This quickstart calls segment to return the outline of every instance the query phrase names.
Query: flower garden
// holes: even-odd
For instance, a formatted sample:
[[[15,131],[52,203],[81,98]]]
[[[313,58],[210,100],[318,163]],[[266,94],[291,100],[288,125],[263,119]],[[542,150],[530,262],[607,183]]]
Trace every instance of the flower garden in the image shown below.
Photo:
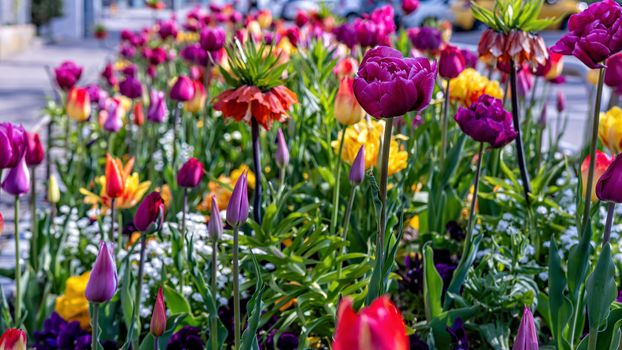
[[[122,31],[117,60],[104,66],[96,83],[83,82],[82,68],[70,58],[53,70],[57,99],[49,102],[44,112],[50,119],[41,135],[9,122],[0,124],[0,195],[16,205],[0,214],[0,230],[14,235],[15,268],[0,270],[14,284],[0,293],[0,349],[285,349],[384,350],[425,349],[619,349],[622,331],[620,224],[622,193],[622,109],[615,107],[622,89],[622,6],[611,0],[595,2],[569,19],[567,32],[549,48],[538,33],[558,20],[538,18],[544,0],[498,0],[493,10],[472,5],[473,16],[486,27],[475,50],[451,44],[452,27],[444,21],[406,30],[395,23],[393,6],[383,6],[351,22],[335,17],[327,10],[312,13],[298,12],[294,22],[281,21],[265,10],[243,15],[230,6],[197,7],[183,18],[159,20],[140,31]],[[591,106],[585,147],[573,155],[559,147],[569,113],[559,86],[564,83],[564,55],[580,61],[594,78],[595,93],[584,101]],[[405,13],[417,11],[417,0],[406,0],[400,5]],[[604,101],[603,89],[612,90],[611,101]],[[11,228],[1,219],[11,212]],[[556,111],[556,122],[546,119]]]

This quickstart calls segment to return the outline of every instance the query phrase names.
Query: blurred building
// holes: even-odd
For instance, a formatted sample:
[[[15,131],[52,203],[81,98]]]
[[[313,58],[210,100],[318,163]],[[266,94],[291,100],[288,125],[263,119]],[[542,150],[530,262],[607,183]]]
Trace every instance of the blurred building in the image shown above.
[[[4,58],[21,51],[29,46],[35,36],[35,31],[34,26],[30,25],[30,0],[0,0],[0,59]]]

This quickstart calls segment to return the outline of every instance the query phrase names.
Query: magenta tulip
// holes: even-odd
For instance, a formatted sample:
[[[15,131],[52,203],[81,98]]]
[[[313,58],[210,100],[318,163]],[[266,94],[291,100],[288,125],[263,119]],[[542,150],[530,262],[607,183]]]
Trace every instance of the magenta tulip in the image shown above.
[[[535,327],[533,315],[530,309],[525,306],[524,309],[523,314],[516,338],[512,348],[512,350],[538,350],[539,348],[537,337],[538,334]]]
[[[440,76],[446,79],[451,79],[455,78],[464,70],[466,65],[464,56],[463,56],[461,51],[456,47],[451,45],[447,45],[441,51],[438,66]]]
[[[596,185],[596,196],[602,201],[608,201],[618,203],[622,203],[622,191],[620,190],[622,185],[622,154],[618,154],[613,161],[608,167],[607,169],[599,179]]]
[[[30,133],[26,132],[27,145],[26,150],[26,161],[27,165],[32,166],[36,166],[42,163],[44,159],[45,154],[43,146],[38,133]]]
[[[157,123],[162,123],[165,121],[168,114],[168,111],[165,99],[165,95],[163,91],[152,90],[150,104],[147,113],[147,119],[152,122]]]
[[[191,188],[197,187],[202,178],[204,173],[204,169],[202,163],[198,159],[194,158],[190,158],[187,162],[182,165],[177,174],[177,183],[180,187]]]
[[[143,199],[136,212],[134,218],[134,224],[137,229],[142,232],[146,232],[152,228],[156,230],[162,226],[165,208],[164,202],[159,192],[152,192]]]
[[[221,49],[224,47],[226,39],[226,33],[222,28],[218,27],[216,28],[206,27],[201,31],[200,36],[200,45],[204,50],[209,51],[216,51]]]
[[[195,92],[195,88],[193,82],[189,77],[185,76],[179,76],[176,80],[172,88],[171,89],[169,94],[172,99],[179,102],[186,102],[190,100],[194,97]]]
[[[455,119],[462,131],[477,141],[489,143],[494,148],[499,148],[504,146],[516,138],[517,134],[513,127],[512,116],[509,112],[505,110],[501,101],[488,95],[482,95],[476,103],[474,103],[468,108],[461,107],[456,116]]]
[[[26,147],[26,138],[24,129],[20,125],[19,127],[15,126],[11,123],[0,123],[0,149],[3,150],[0,154],[0,169],[11,168],[15,167],[19,160],[22,153]]]
[[[82,67],[79,66],[72,61],[63,61],[59,66],[54,69],[55,77],[57,83],[60,88],[65,91],[68,91],[72,89],[80,78],[82,74]]]

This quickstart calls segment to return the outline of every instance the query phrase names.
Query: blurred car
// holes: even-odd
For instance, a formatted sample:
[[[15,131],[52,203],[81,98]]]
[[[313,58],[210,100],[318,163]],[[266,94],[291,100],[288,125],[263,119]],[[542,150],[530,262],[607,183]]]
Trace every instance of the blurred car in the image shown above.
[[[440,21],[447,20],[453,23],[454,21],[454,15],[449,6],[449,0],[420,0],[420,5],[418,9],[409,15],[403,17],[402,24],[405,27],[420,27],[424,25],[434,23]]]
[[[363,11],[362,0],[284,0],[281,5],[281,10],[277,12],[272,12],[277,14],[282,18],[288,20],[293,20],[299,11],[310,12],[318,12],[323,8],[327,8],[334,14],[341,17],[349,18],[358,17]]]
[[[546,0],[539,14],[539,18],[554,18],[561,19],[553,25],[550,29],[566,29],[569,16],[579,12],[587,7],[586,3],[575,0]],[[454,0],[451,5],[451,10],[454,16],[454,24],[461,29],[466,30],[476,29],[479,25],[471,12],[471,0]],[[487,9],[493,10],[495,4],[495,0],[473,0],[479,5]]]

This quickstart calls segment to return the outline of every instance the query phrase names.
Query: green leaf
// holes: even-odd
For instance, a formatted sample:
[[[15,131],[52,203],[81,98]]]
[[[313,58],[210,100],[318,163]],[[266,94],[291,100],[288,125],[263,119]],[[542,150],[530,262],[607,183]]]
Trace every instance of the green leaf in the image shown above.
[[[564,294],[566,287],[566,280],[562,269],[561,262],[555,240],[551,240],[549,251],[549,278],[548,282],[549,292],[548,300],[553,339],[557,345],[557,349],[571,349],[568,343],[563,336],[563,332],[572,313],[572,305],[570,301]]]
[[[582,233],[578,244],[572,247],[570,250],[568,258],[568,263],[567,280],[570,293],[572,299],[575,300],[581,286],[582,285],[587,274],[588,260],[592,249],[590,244],[592,235],[591,222],[588,222],[586,231]]]
[[[425,245],[423,254],[424,258],[423,264],[424,264],[424,299],[426,319],[430,321],[438,316],[442,311],[441,301],[443,289],[443,281],[435,267],[433,256],[433,250],[429,243]]]
[[[615,279],[615,266],[612,257],[610,244],[608,242],[604,244],[594,270],[588,279],[586,286],[587,300],[588,320],[590,332],[598,331],[600,325],[608,316],[610,307],[617,295],[617,289]]]
[[[445,298],[444,309],[447,310],[451,303],[451,298],[449,297],[449,293],[458,294],[467,275],[468,271],[472,265],[476,257],[479,247],[479,245],[482,239],[482,235],[476,235],[472,237],[470,242],[464,242],[464,244],[469,244],[468,249],[464,252],[467,254],[463,261],[461,260],[457,268],[454,272],[453,276],[447,291],[448,296]]]
[[[255,270],[256,278],[255,292],[247,304],[248,316],[247,327],[242,335],[240,347],[243,350],[259,349],[256,333],[259,326],[259,320],[261,316],[262,308],[262,297],[265,287],[261,278],[261,272],[256,258],[254,253],[251,250],[250,252]]]
[[[163,291],[166,302],[167,307],[170,313],[174,315],[174,314],[178,314],[183,313],[191,314],[191,308],[186,298],[172,288],[168,286],[164,286]]]

